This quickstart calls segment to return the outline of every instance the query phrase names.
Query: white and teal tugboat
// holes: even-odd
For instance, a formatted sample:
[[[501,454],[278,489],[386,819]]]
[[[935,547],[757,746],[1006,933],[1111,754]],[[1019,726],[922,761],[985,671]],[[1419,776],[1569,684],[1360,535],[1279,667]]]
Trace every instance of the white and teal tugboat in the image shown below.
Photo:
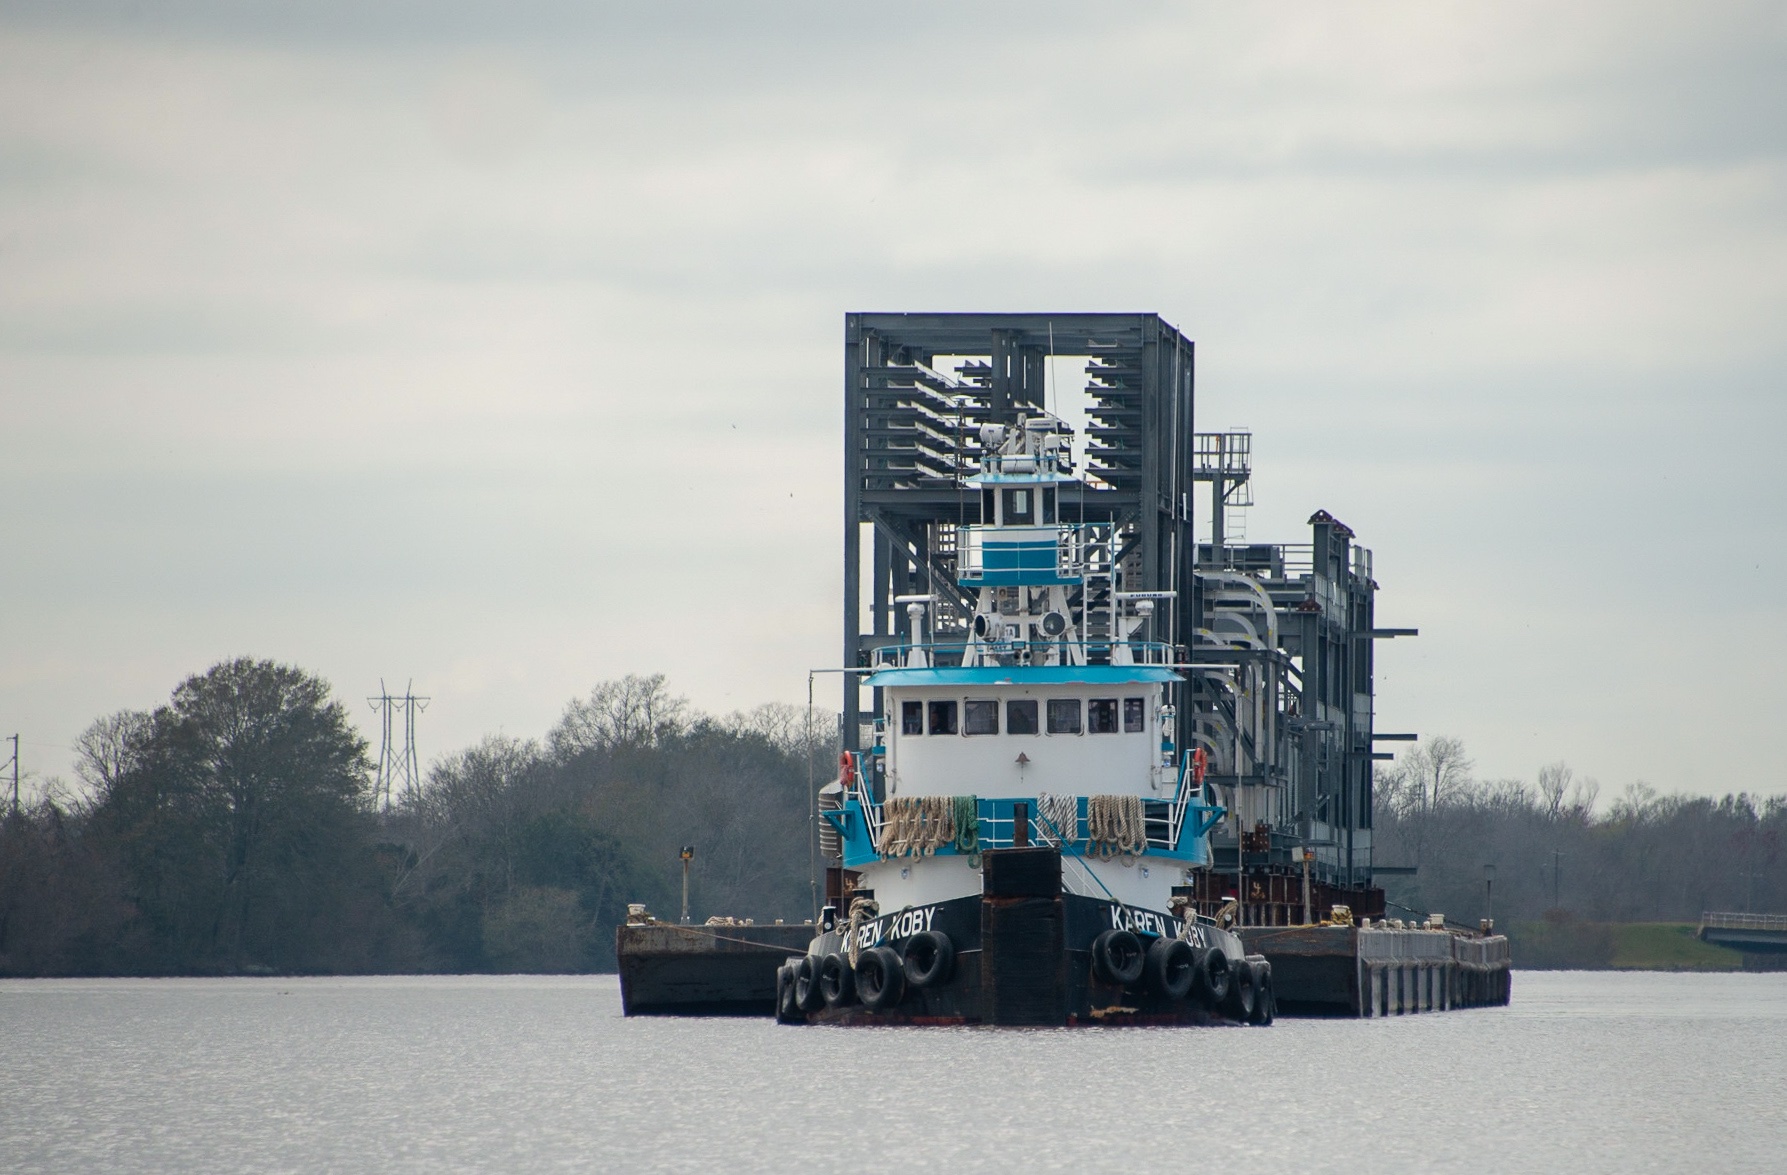
[[[849,882],[804,955],[789,960],[778,973],[778,1017],[786,1022],[1027,1024],[1031,1025],[1269,1023],[1273,1013],[1270,969],[1221,924],[1192,912],[1191,872],[1210,866],[1209,831],[1225,813],[1204,795],[1202,755],[1175,748],[1168,688],[1180,680],[1171,647],[1139,639],[1160,594],[1122,592],[1105,530],[1062,520],[1072,475],[1066,473],[1066,429],[1042,414],[981,430],[987,458],[968,486],[981,497],[981,523],[957,531],[959,583],[978,600],[968,638],[949,645],[925,640],[928,597],[905,598],[914,643],[881,648],[867,682],[882,698],[871,751],[844,755],[839,778],[820,799],[829,844]]]

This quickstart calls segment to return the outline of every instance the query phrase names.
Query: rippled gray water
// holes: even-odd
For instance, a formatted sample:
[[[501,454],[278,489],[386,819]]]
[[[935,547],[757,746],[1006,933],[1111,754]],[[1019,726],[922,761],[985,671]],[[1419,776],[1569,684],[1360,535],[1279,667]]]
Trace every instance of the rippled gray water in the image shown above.
[[[1376,1021],[1281,1021],[1271,1029],[1087,1029],[1054,1031],[788,1028],[766,1021],[622,1019],[614,977],[0,982],[0,1166],[8,1170],[289,1170],[530,1169],[867,1171],[934,1170],[1220,1171],[1553,1170],[1584,1171],[1787,1170],[1787,975],[1517,974],[1513,1007]]]

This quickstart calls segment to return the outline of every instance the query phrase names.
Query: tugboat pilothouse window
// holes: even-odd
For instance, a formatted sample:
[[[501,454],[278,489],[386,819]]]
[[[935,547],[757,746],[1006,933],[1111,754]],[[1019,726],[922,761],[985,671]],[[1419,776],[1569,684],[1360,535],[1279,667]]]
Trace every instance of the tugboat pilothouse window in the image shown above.
[[[1081,704],[1079,699],[1048,699],[1047,707],[1048,734],[1079,734],[1082,728],[1081,721]]]
[[[1038,717],[1038,702],[1032,699],[1007,701],[1007,732],[1014,735],[1023,734],[1032,735],[1039,732]]]
[[[1088,703],[1087,730],[1090,734],[1117,733],[1117,699],[1093,699]]]
[[[1125,698],[1123,707],[1124,725],[1124,733],[1140,733],[1145,731],[1145,717],[1144,698]]]
[[[1030,490],[1025,489],[1005,490],[1004,511],[1004,524],[1009,525],[1029,525],[1033,520],[1032,494]]]
[[[923,704],[918,701],[903,701],[901,705],[901,735],[923,735]]]
[[[957,703],[952,700],[947,701],[932,701],[928,703],[928,719],[929,733],[932,735],[957,734]]]
[[[995,700],[969,700],[964,703],[964,735],[995,735],[999,733],[999,703]]]

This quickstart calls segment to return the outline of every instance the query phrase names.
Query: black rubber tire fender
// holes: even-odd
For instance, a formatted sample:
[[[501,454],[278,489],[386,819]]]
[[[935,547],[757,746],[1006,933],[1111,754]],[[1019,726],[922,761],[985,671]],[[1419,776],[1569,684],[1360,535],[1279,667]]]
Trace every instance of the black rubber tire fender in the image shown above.
[[[1145,964],[1145,956],[1139,937],[1127,929],[1113,928],[1103,932],[1093,941],[1091,953],[1095,973],[1102,981],[1127,987],[1136,984],[1142,977]]]
[[[1145,973],[1149,989],[1165,998],[1175,1001],[1183,1000],[1190,992],[1196,978],[1198,960],[1195,950],[1184,940],[1159,938],[1149,946],[1146,953]]]
[[[913,988],[924,989],[947,981],[953,973],[955,954],[953,943],[947,934],[939,931],[926,930],[918,932],[907,939],[902,948],[902,967],[906,983]]]
[[[789,962],[778,969],[777,1006],[777,1018],[779,1022],[793,1024],[804,1024],[806,1020],[798,1005],[796,998],[796,983],[797,965]]]
[[[1222,1010],[1229,1018],[1245,1024],[1251,1020],[1256,1000],[1255,973],[1251,965],[1243,961],[1231,961],[1231,978],[1228,995],[1223,1004]]]
[[[899,955],[890,948],[882,946],[860,952],[855,969],[856,991],[864,1006],[877,1012],[896,1006],[905,994],[905,979],[902,960]]]
[[[1208,1010],[1215,1011],[1219,1009],[1228,996],[1232,978],[1232,970],[1226,955],[1218,947],[1211,947],[1199,952],[1193,993]]]
[[[809,954],[802,957],[796,967],[794,988],[797,1007],[803,1012],[810,1013],[817,1011],[825,1004],[820,980],[822,960],[821,956]]]
[[[854,971],[848,959],[836,952],[823,956],[820,966],[820,987],[825,1006],[835,1008],[847,1005],[855,1000],[855,982]]]
[[[1254,1006],[1249,1022],[1254,1025],[1265,1026],[1272,1024],[1276,1010],[1270,963],[1265,958],[1249,959],[1248,964],[1253,973],[1254,993]]]

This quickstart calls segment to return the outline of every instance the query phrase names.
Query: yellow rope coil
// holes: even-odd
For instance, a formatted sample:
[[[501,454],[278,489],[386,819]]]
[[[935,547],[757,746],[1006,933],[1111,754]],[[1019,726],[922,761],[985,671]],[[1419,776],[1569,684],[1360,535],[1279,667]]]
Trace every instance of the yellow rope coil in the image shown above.
[[[1146,849],[1145,817],[1142,798],[1134,795],[1096,795],[1088,798],[1087,825],[1087,849],[1101,859],[1121,858],[1125,865],[1132,864]]]
[[[891,797],[884,803],[881,854],[887,858],[928,856],[954,841],[956,833],[953,797],[944,796]]]

